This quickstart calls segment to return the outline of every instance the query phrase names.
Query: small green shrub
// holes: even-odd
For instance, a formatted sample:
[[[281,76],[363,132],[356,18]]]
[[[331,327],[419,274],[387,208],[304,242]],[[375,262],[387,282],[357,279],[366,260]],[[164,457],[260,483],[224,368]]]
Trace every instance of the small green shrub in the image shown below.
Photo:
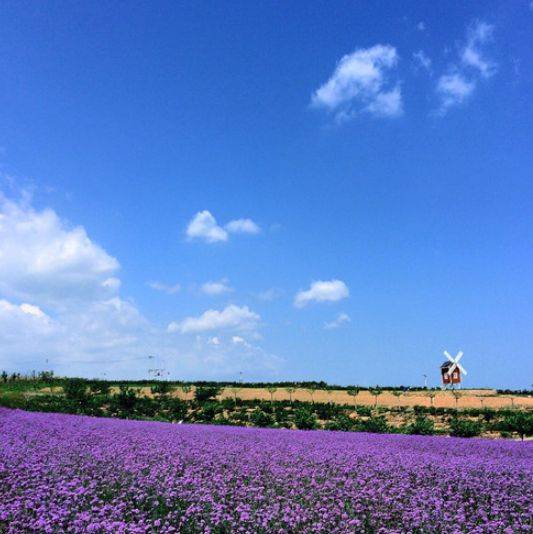
[[[479,436],[483,430],[483,424],[479,421],[474,421],[455,417],[451,420],[450,425],[450,435],[456,437],[462,437],[469,438]]]
[[[264,412],[260,408],[256,408],[250,415],[250,421],[254,426],[261,427],[266,427],[274,425],[274,419],[272,415]]]
[[[299,408],[295,411],[294,418],[294,422],[297,428],[303,430],[311,430],[317,428],[318,424],[317,419],[314,413],[309,410],[305,408]]]
[[[435,429],[434,422],[426,416],[420,414],[416,418],[414,422],[407,427],[407,433],[417,435],[435,435]]]

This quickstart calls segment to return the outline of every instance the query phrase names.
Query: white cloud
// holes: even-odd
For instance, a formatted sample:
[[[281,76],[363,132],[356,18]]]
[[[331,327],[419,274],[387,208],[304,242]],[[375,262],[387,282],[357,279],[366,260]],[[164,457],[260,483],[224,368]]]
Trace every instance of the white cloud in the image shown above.
[[[218,224],[214,216],[207,210],[205,210],[197,213],[189,223],[186,232],[188,239],[193,240],[201,240],[208,243],[223,242],[227,241],[230,233],[237,234],[258,234],[261,228],[252,220],[247,218],[243,219],[236,219],[229,222],[223,227]]]
[[[7,199],[0,194],[0,292],[12,298],[28,300],[48,305],[63,303],[74,300],[110,296],[117,290],[120,282],[112,276],[119,268],[119,262],[90,239],[83,227],[71,227],[59,218],[54,211],[47,209],[40,211],[34,209],[25,201],[17,202]]]
[[[261,232],[260,228],[253,220],[246,218],[240,219],[233,220],[226,224],[225,227],[226,230],[231,233],[242,234],[257,234]]]
[[[170,285],[155,281],[148,282],[148,286],[154,290],[166,293],[170,295],[177,293],[181,290],[181,285],[178,283]]]
[[[461,73],[455,71],[455,73],[444,75],[439,78],[437,86],[437,91],[441,97],[441,111],[445,112],[448,108],[462,103],[472,94],[476,86],[475,82],[467,80]]]
[[[190,222],[187,228],[186,233],[189,239],[197,239],[202,240],[208,243],[212,243],[222,241],[227,241],[228,237],[228,232],[218,225],[216,219],[207,209],[196,214]]]
[[[233,291],[233,288],[228,285],[228,279],[223,279],[219,281],[212,281],[202,284],[201,289],[202,293],[211,296],[217,296],[229,293]]]
[[[440,106],[437,113],[443,115],[452,107],[462,104],[473,94],[481,78],[489,79],[496,71],[496,64],[487,58],[483,46],[492,39],[494,26],[479,21],[469,28],[466,44],[459,52],[458,62],[450,66],[447,72],[440,77],[437,82],[436,90],[440,100]]]
[[[416,25],[417,30],[422,31],[422,32],[426,30],[426,26],[424,22],[422,21],[421,21]]]
[[[334,114],[337,120],[345,120],[353,118],[360,112],[366,112],[376,116],[385,117],[395,117],[402,114],[402,100],[400,87],[391,80],[391,72],[396,66],[398,62],[398,56],[395,48],[389,45],[377,45],[367,49],[359,49],[341,58],[331,78],[312,94],[312,106],[324,108]]]
[[[334,329],[338,328],[344,324],[351,322],[351,320],[349,316],[345,313],[339,313],[335,319],[333,321],[324,323],[324,328],[327,329]]]
[[[432,63],[431,60],[423,50],[419,50],[413,54],[413,58],[416,67],[425,69],[426,71],[430,72]]]
[[[349,297],[349,290],[347,286],[343,281],[334,279],[329,281],[317,281],[313,282],[308,290],[301,291],[295,296],[294,305],[299,308],[306,306],[309,302],[335,302],[343,299]]]
[[[208,310],[198,317],[188,317],[180,322],[171,322],[168,326],[168,332],[195,333],[220,330],[251,330],[255,329],[261,317],[246,306],[239,307],[235,305],[230,305],[220,311],[216,310]]]
[[[232,342],[197,340],[181,335],[167,336],[162,328],[148,321],[134,303],[119,295],[120,281],[115,277],[119,262],[91,240],[83,228],[70,226],[51,209],[35,210],[27,197],[17,201],[0,196],[0,369],[25,372],[52,368],[56,374],[116,378],[146,378],[148,369],[154,366],[147,356],[154,353],[172,377],[191,378],[203,375],[213,378],[231,377],[240,370],[256,373],[274,373],[283,361],[258,347],[249,348]],[[212,317],[208,314],[199,322],[189,321],[184,329],[203,331],[212,319],[222,329],[232,332],[248,330],[253,337],[260,318],[246,307],[229,307]]]
[[[478,22],[469,29],[467,43],[461,54],[461,61],[464,66],[473,68],[478,71],[483,77],[487,78],[494,74],[496,66],[493,62],[485,57],[482,50],[482,46],[493,38],[493,26],[483,22]]]

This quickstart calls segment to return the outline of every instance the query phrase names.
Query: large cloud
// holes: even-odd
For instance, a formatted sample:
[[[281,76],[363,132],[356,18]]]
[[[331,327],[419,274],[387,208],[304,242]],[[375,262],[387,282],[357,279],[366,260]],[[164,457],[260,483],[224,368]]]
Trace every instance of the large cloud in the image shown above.
[[[148,369],[155,363],[147,357],[155,354],[160,365],[166,367],[174,378],[228,377],[238,368],[255,372],[270,371],[278,360],[258,347],[253,349],[229,342],[217,346],[183,335],[169,336],[164,329],[148,321],[132,301],[120,295],[120,281],[116,276],[119,266],[118,261],[90,238],[84,228],[67,225],[52,209],[36,210],[28,201],[8,200],[0,195],[0,369],[25,372],[33,370],[52,369],[58,374],[107,377],[146,378]],[[221,328],[246,329],[258,324],[259,316],[245,308],[230,307],[221,313],[217,323]],[[209,322],[209,314],[196,325],[196,330],[201,332]],[[172,292],[178,288],[158,284],[156,288]],[[187,332],[195,330],[194,321],[188,321]]]
[[[60,220],[54,211],[47,209],[38,212],[24,202],[17,203],[0,196],[0,293],[19,299],[30,300],[47,305],[64,305],[66,301],[111,296],[119,286],[119,281],[113,276],[119,268],[118,261],[89,239],[83,227],[70,227]]]
[[[366,49],[359,49],[341,58],[329,80],[316,90],[312,96],[312,104],[332,112],[338,120],[350,119],[362,112],[381,117],[395,117],[402,114],[402,100],[400,86],[391,80],[391,72],[396,66],[398,62],[398,55],[394,47],[380,44]]]

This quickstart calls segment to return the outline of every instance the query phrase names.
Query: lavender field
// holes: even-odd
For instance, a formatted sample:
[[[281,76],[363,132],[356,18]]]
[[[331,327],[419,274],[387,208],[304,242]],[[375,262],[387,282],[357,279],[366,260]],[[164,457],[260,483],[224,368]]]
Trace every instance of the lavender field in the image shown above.
[[[532,532],[533,443],[351,433],[290,431],[101,419],[68,415],[30,413],[0,408],[0,532],[244,532]]]

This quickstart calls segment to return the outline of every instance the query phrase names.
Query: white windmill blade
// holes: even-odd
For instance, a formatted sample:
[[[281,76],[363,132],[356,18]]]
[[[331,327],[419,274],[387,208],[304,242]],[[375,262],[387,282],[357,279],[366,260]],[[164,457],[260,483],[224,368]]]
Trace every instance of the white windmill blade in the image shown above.
[[[458,365],[458,364],[454,362],[450,367],[447,372],[447,375],[451,376],[453,372]]]
[[[467,371],[466,370],[461,364],[457,364],[457,365],[461,372],[465,375],[467,375]]]
[[[453,363],[454,363],[454,359],[453,358],[446,349],[443,354],[447,357],[447,359]]]
[[[462,357],[464,353],[462,352],[464,351],[459,351],[456,356],[454,360],[456,363],[459,362],[459,361]]]

